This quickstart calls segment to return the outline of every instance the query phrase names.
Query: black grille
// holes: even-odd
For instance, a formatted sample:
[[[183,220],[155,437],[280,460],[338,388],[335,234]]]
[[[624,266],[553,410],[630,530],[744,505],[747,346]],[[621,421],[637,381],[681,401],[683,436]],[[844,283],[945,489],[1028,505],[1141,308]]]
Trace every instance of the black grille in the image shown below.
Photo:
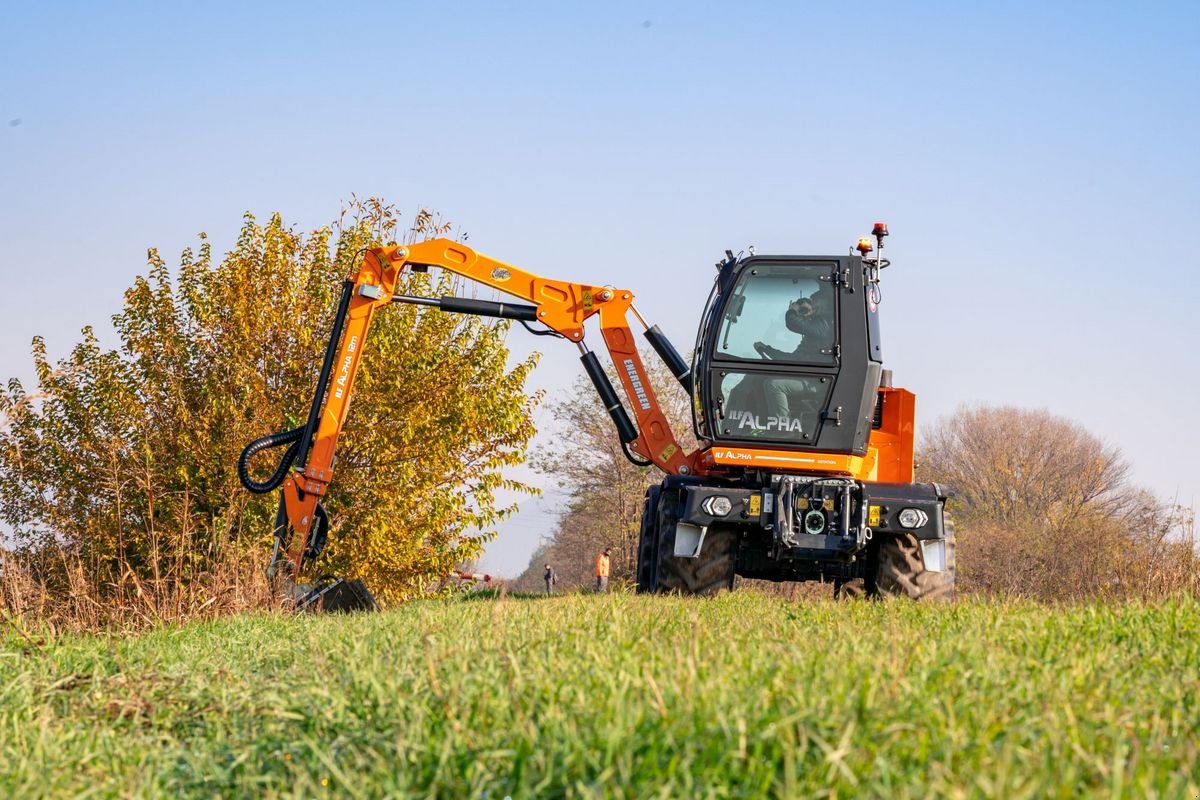
[[[884,392],[878,392],[873,414],[872,425],[873,430],[882,428],[883,420],[883,408],[885,397]]]

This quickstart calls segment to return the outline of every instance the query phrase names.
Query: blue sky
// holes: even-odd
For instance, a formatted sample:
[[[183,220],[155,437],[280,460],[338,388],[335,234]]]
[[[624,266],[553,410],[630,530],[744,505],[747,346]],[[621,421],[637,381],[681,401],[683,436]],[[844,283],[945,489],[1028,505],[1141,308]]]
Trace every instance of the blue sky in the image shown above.
[[[30,337],[45,334],[53,355],[65,355],[85,323],[104,328],[151,245],[171,258],[206,230],[219,248],[231,243],[245,209],[263,216],[276,209],[305,230],[330,221],[350,194],[381,196],[407,210],[427,205],[458,221],[478,249],[541,273],[632,288],[642,309],[687,350],[720,252],[754,245],[759,252],[839,253],[878,218],[890,222],[892,267],[884,277],[885,356],[900,383],[917,391],[920,425],[967,403],[995,402],[1045,409],[1076,420],[1125,450],[1139,482],[1191,505],[1200,493],[1196,297],[1200,284],[1191,254],[1200,244],[1200,5],[1193,3],[1060,3],[930,4],[609,2],[601,4],[57,4],[5,3],[0,38],[0,376],[28,377]],[[553,498],[528,505],[488,551],[485,568],[516,573],[547,526]],[[532,386],[560,392],[578,368],[573,347],[548,350]]]

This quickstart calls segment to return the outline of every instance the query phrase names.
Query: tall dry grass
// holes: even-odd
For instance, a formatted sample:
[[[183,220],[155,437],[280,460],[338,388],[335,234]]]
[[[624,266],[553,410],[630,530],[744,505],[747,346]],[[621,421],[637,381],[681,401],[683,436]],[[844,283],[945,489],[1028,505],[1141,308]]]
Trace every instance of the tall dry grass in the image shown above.
[[[218,617],[252,609],[263,609],[275,606],[274,594],[263,570],[266,554],[259,549],[230,545],[206,560],[199,571],[190,566],[187,552],[180,551],[146,576],[127,563],[106,564],[102,570],[72,548],[50,543],[34,550],[15,552],[0,549],[0,611],[7,626],[23,635],[136,630]]]
[[[960,593],[986,597],[1015,597],[1049,601],[1071,601],[1089,599],[1156,600],[1184,593],[1200,596],[1200,553],[1191,516],[1183,516],[1170,529],[1153,536],[1141,535],[1116,521],[1055,526],[982,522],[960,528],[958,535],[958,582]]]

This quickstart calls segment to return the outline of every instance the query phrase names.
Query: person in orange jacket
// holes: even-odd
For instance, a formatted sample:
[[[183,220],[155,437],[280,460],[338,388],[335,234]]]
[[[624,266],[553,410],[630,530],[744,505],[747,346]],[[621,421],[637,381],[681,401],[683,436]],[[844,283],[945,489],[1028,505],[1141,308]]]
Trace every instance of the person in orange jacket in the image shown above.
[[[611,568],[610,563],[610,556],[611,548],[606,548],[597,556],[596,563],[596,591],[600,593],[605,592],[608,587],[610,572]]]

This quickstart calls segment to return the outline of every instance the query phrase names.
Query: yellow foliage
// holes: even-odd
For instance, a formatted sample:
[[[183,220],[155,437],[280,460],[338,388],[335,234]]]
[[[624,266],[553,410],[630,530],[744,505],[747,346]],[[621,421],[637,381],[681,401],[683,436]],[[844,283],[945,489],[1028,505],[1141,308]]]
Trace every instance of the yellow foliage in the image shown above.
[[[276,497],[250,495],[239,485],[234,464],[242,447],[254,437],[296,426],[307,413],[341,282],[364,248],[396,239],[395,210],[373,199],[344,210],[337,224],[302,236],[275,214],[264,226],[247,214],[234,248],[217,262],[204,233],[196,250],[184,250],[176,279],[156,251],[150,250],[148,274],[135,279],[114,322],[122,346],[105,351],[89,328],[68,358],[52,366],[40,339],[33,343],[39,390],[30,396],[16,380],[0,395],[0,413],[9,423],[0,432],[0,513],[26,554],[64,543],[84,554],[100,583],[121,573],[160,574],[164,560],[192,565],[178,580],[186,581],[229,547],[257,547],[267,556]],[[375,317],[327,505],[331,520],[331,542],[317,569],[364,577],[384,599],[402,598],[479,552],[491,526],[513,510],[498,503],[496,490],[536,491],[504,477],[504,468],[522,462],[533,431],[531,413],[536,401],[523,391],[533,358],[507,368],[506,327],[411,306],[396,306]],[[413,276],[397,290],[410,294],[451,294],[456,287],[448,277]],[[446,234],[449,227],[422,210],[404,237],[409,241]]]

